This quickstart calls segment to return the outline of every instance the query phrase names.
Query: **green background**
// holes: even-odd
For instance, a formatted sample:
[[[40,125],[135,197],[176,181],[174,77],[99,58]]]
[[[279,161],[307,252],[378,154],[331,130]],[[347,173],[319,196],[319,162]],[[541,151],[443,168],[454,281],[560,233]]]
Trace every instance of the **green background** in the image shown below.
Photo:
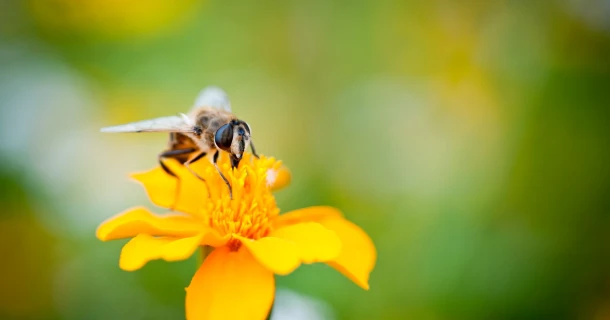
[[[223,87],[230,94],[235,113],[250,124],[259,152],[282,159],[294,174],[291,186],[276,195],[282,212],[313,205],[335,205],[370,235],[379,250],[368,293],[325,265],[304,266],[289,276],[277,278],[278,287],[299,302],[287,307],[291,319],[376,319],[610,319],[610,42],[610,8],[607,1],[418,1],[206,1],[33,0],[0,2],[0,292],[0,319],[183,319],[184,291],[195,269],[195,259],[174,263],[154,261],[135,273],[121,271],[117,264],[122,241],[101,243],[93,235],[98,224],[129,206],[150,205],[141,187],[127,179],[128,173],[153,167],[168,138],[163,134],[113,135],[99,133],[100,127],[187,111],[201,87],[214,84]],[[246,297],[235,296],[235,308]]]

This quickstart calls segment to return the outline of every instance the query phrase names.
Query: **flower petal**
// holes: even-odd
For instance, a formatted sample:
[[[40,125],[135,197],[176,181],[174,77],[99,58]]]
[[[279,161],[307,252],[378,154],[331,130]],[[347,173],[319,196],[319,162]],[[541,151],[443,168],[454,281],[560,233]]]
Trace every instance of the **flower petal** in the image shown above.
[[[129,241],[123,248],[120,257],[119,265],[122,270],[129,271],[134,271],[141,268],[149,261],[157,259],[163,259],[167,261],[178,261],[188,259],[201,244],[205,234],[203,233],[196,236],[178,239],[166,237],[159,238],[151,236],[147,234],[140,234]]]
[[[377,255],[375,247],[371,239],[361,228],[347,220],[340,218],[328,218],[319,222],[325,227],[335,232],[342,242],[342,250],[338,257],[327,263],[336,269],[365,290],[369,290],[369,276],[375,265]]]
[[[164,159],[164,163],[178,178],[168,175],[160,166],[146,172],[133,174],[130,176],[134,179],[142,183],[151,201],[155,204],[161,207],[174,209],[178,211],[194,215],[197,215],[202,205],[202,200],[208,197],[206,184],[194,175],[174,159]],[[196,173],[202,168],[195,163],[191,167]]]
[[[201,224],[199,224],[192,218],[187,216],[175,214],[169,214],[164,216],[160,216],[153,214],[145,208],[141,207],[136,207],[127,210],[107,220],[98,227],[96,234],[97,238],[104,241],[133,237],[141,233],[157,236],[172,236],[177,237],[192,236],[201,232]]]
[[[335,258],[327,263],[336,269],[365,290],[369,289],[368,281],[370,273],[373,269],[375,265],[377,255],[375,247],[369,236],[359,227],[343,218],[341,212],[334,208],[323,206],[311,207],[297,210],[281,215],[274,222],[274,228],[279,228],[304,222],[317,222],[326,228],[335,232],[341,241],[342,245],[341,253]]]
[[[151,201],[157,206],[168,208],[174,204],[175,200],[176,187],[178,180],[175,178],[169,175],[160,167],[155,167],[155,168],[145,172],[130,174],[131,177],[143,185]]]
[[[300,260],[304,263],[324,262],[335,258],[341,253],[341,241],[334,232],[322,226],[321,224],[313,222],[307,222],[305,223],[300,223],[283,227],[273,231],[270,236],[294,242],[298,246]]]
[[[273,274],[262,266],[254,259],[249,251],[243,248],[235,252],[226,247],[221,247],[216,249],[208,256],[195,274],[189,286],[186,290],[186,316],[187,320],[212,319],[229,319],[233,320],[250,319],[265,319],[270,311],[274,297],[275,284]]]
[[[280,228],[284,226],[295,224],[302,222],[318,222],[326,218],[336,217],[337,218],[342,218],[343,216],[341,212],[337,209],[332,207],[326,206],[313,206],[315,207],[310,207],[296,210],[283,214],[277,217],[273,223],[275,228]]]
[[[272,191],[278,190],[286,186],[290,183],[291,179],[291,174],[288,168],[284,166],[280,166],[279,168],[272,168],[268,169],[266,176],[267,184]]]
[[[267,269],[279,275],[287,275],[296,269],[301,263],[298,246],[294,242],[274,237],[265,237],[257,240],[249,239],[233,233],[233,237],[241,241],[241,242],[252,254],[257,261]]]

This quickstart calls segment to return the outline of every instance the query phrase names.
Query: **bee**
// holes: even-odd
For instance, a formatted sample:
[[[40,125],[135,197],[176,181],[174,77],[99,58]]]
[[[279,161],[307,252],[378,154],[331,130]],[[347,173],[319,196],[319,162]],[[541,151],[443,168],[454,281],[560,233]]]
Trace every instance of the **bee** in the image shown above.
[[[232,113],[229,98],[223,90],[217,87],[207,87],[201,91],[195,101],[194,105],[189,113],[146,120],[120,125],[102,128],[102,132],[120,133],[125,132],[169,132],[169,139],[168,148],[157,156],[161,167],[166,173],[178,179],[177,175],[164,164],[163,160],[169,158],[175,159],[201,180],[206,181],[191,169],[189,165],[213,153],[213,164],[228,187],[232,199],[232,188],[229,182],[218,167],[217,163],[220,151],[227,152],[230,156],[232,168],[236,168],[243,157],[244,152],[249,146],[254,156],[258,158],[254,145],[251,140],[251,127],[244,121],[240,120]]]

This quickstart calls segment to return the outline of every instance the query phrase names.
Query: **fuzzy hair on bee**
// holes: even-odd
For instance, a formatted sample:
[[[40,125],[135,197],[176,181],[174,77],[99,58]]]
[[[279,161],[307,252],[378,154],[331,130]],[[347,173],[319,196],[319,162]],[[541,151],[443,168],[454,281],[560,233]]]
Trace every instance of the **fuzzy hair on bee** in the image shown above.
[[[102,132],[120,133],[129,132],[168,132],[170,137],[167,149],[158,155],[158,160],[160,165],[166,173],[177,178],[175,174],[163,163],[163,159],[174,158],[182,164],[196,176],[201,178],[188,166],[194,162],[213,154],[212,160],[222,178],[226,182],[232,198],[232,190],[230,184],[217,165],[218,156],[221,151],[229,154],[233,168],[236,168],[243,157],[243,153],[250,147],[254,156],[258,157],[251,139],[251,128],[245,121],[240,120],[232,113],[231,106],[228,96],[223,90],[217,87],[207,87],[201,91],[195,101],[194,105],[188,113],[140,121],[114,126],[102,128]]]

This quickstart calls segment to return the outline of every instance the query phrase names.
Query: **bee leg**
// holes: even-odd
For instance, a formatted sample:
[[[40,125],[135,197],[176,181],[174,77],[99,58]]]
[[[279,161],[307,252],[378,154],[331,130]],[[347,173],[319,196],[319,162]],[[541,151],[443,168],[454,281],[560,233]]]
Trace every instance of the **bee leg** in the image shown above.
[[[194,158],[190,159],[184,163],[184,166],[195,176],[201,180],[205,182],[205,179],[198,175],[195,171],[191,169],[190,164],[191,164],[197,161],[203,157],[207,154],[206,152],[202,152],[195,156]]]
[[[219,155],[219,151],[217,150],[213,158],[213,163],[221,177],[227,185],[229,189],[230,195],[231,200],[232,198],[232,188],[229,182],[219,168],[217,164],[218,157]]]
[[[209,196],[210,192],[209,187],[205,179],[198,175],[195,171],[191,169],[190,164],[191,164],[199,160],[208,154],[205,152],[201,152],[193,158],[185,162],[184,165],[193,175],[205,183]]]
[[[256,152],[255,147],[252,141],[250,143],[251,150],[253,155],[257,158],[259,158],[258,154]]]
[[[176,191],[175,192],[174,202],[170,208],[170,210],[174,210],[177,204],[180,191],[181,184],[180,183],[180,179],[175,173],[171,171],[163,161],[163,158],[170,158],[175,157],[179,155],[187,154],[196,151],[196,150],[192,148],[187,148],[189,149],[184,149],[168,150],[158,155],[158,161],[162,169],[169,175],[177,179]]]
[[[184,149],[168,150],[158,155],[158,160],[161,167],[166,173],[173,177],[178,178],[175,173],[170,170],[163,162],[163,158],[172,158],[181,155],[187,154],[196,151],[196,149],[192,148],[187,148],[189,149]]]

